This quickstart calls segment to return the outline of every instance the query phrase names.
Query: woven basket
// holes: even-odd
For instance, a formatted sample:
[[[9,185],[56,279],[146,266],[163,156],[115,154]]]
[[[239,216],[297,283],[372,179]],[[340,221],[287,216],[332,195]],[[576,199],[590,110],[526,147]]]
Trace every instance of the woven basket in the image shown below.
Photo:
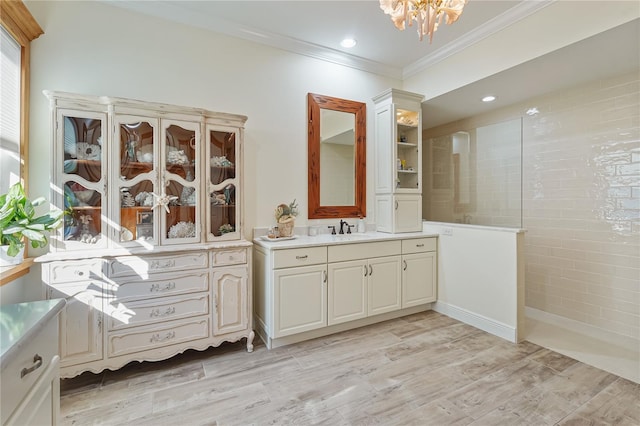
[[[290,218],[283,222],[279,222],[278,225],[278,237],[282,238],[283,237],[289,237],[293,236],[294,232],[295,220],[294,218]]]

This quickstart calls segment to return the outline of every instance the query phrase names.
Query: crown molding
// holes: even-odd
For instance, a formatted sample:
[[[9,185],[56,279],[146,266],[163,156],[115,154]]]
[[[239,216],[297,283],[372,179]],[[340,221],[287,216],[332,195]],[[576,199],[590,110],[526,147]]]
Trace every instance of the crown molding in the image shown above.
[[[393,66],[370,60],[333,49],[278,34],[256,29],[224,19],[204,15],[197,10],[189,8],[189,2],[160,1],[155,3],[152,11],[142,2],[134,2],[118,0],[100,0],[104,3],[145,14],[150,14],[163,20],[170,16],[173,21],[261,44],[320,60],[400,80],[410,77],[441,61],[510,26],[558,0],[539,0],[523,1],[480,26],[475,30],[456,39],[452,42],[404,68]]]
[[[403,80],[416,74],[442,61],[447,58],[464,50],[484,39],[504,29],[529,16],[548,6],[558,0],[543,0],[541,1],[523,1],[499,15],[495,17],[478,27],[473,31],[467,33],[441,48],[413,63],[403,68],[402,77]]]
[[[328,48],[289,37],[250,27],[227,20],[205,15],[189,8],[189,2],[156,2],[152,11],[142,2],[133,2],[117,0],[101,0],[107,4],[164,19],[170,15],[172,21],[176,21],[186,25],[192,26],[265,45],[320,60],[400,80],[402,76],[402,68],[388,65],[373,61],[337,50]]]

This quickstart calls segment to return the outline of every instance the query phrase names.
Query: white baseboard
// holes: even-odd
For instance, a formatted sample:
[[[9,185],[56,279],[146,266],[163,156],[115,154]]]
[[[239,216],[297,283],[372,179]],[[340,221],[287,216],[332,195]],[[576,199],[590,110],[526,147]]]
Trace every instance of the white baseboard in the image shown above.
[[[509,326],[505,324],[483,316],[453,305],[439,301],[433,304],[433,310],[440,313],[497,336],[514,343],[517,343],[517,332],[516,328]]]
[[[620,376],[636,383],[640,383],[640,341],[631,337],[608,332],[594,326],[532,308],[525,308],[527,326],[525,339],[530,342],[541,346],[595,367]]]
[[[525,313],[526,317],[534,320],[539,321],[574,332],[587,337],[603,341],[605,343],[621,347],[631,351],[637,351],[640,347],[640,340],[610,332],[594,326],[578,321],[550,313],[529,307],[525,307]]]

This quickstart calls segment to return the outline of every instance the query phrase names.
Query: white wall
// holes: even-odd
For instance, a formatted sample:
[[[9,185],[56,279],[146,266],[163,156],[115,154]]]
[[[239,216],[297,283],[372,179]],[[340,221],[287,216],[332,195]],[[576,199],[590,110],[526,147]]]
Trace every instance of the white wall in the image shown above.
[[[146,16],[96,2],[53,2],[27,1],[27,6],[46,33],[32,43],[31,122],[31,170],[49,170],[49,107],[41,91],[45,89],[91,94],[117,96],[206,108],[213,110],[247,115],[245,154],[246,207],[245,211],[247,238],[253,226],[269,226],[276,204],[297,199],[300,205],[299,225],[306,223],[307,201],[307,146],[306,93],[311,92],[364,102],[369,105],[368,128],[373,126],[372,97],[389,87],[400,87],[400,81],[290,53],[250,42]],[[36,175],[30,178],[33,193],[47,192],[48,176]],[[368,155],[372,160],[373,150],[369,139]]]
[[[298,226],[307,223],[307,115],[306,94],[310,92],[368,103],[367,134],[373,134],[373,96],[390,87],[401,87],[400,81],[241,40],[139,14],[97,2],[25,1],[26,5],[45,33],[31,43],[31,98],[29,176],[30,194],[49,196],[50,145],[51,141],[49,105],[42,91],[46,89],[86,94],[125,97],[247,115],[244,170],[245,236],[251,239],[253,227],[272,225],[274,206],[297,199],[300,207]],[[29,273],[28,286],[39,286],[39,267]],[[367,145],[368,164],[373,164],[373,140],[369,139]],[[373,168],[366,171],[370,182],[373,178]],[[367,204],[373,206],[373,198]]]
[[[495,228],[470,225],[440,224],[433,222],[424,222],[423,231],[439,233],[438,244],[438,301],[433,307],[437,311],[513,342],[521,340],[524,336],[524,264],[523,249],[524,233],[518,229]]]

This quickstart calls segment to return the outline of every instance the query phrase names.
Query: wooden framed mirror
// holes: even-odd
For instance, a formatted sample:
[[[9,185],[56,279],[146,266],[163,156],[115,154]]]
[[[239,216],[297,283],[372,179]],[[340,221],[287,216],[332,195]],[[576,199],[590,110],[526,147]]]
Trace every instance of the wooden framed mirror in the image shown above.
[[[357,217],[366,217],[366,103],[308,93],[308,219]]]

